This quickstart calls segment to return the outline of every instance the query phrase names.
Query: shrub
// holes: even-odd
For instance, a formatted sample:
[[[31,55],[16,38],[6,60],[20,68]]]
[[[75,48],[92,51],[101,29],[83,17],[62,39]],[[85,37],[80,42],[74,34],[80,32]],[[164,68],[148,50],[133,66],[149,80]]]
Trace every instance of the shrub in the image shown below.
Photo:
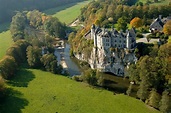
[[[74,75],[76,76],[72,76],[72,79],[76,81],[81,82],[83,81],[83,79],[81,75]]]
[[[136,34],[138,38],[143,38],[143,37],[142,33],[137,32],[139,33]]]
[[[4,87],[5,82],[3,78],[2,77],[1,75],[0,77],[0,99],[3,97],[5,89],[5,85]]]
[[[85,71],[83,76],[85,81],[91,85],[97,85],[96,71],[96,70],[89,69]]]

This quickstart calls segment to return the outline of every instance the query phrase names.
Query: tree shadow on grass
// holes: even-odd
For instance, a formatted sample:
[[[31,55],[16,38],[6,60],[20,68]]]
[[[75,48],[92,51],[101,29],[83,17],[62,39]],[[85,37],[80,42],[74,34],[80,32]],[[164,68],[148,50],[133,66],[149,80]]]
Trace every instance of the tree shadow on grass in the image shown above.
[[[24,106],[27,106],[29,102],[25,99],[23,98],[21,98],[23,94],[18,91],[14,90],[10,88],[6,90],[6,94],[7,94],[3,100],[1,98],[0,103],[0,113],[22,113],[22,111],[20,111],[26,107]]]
[[[8,84],[13,86],[16,87],[28,87],[29,82],[33,80],[35,77],[35,76],[31,71],[24,69],[20,69],[20,70],[13,79],[8,82]]]

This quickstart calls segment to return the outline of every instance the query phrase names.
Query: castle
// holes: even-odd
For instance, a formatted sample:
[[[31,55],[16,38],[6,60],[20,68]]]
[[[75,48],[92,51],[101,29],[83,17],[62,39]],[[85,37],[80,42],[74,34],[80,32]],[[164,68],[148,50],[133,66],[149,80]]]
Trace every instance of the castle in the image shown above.
[[[111,30],[110,30],[103,28],[96,27],[95,25],[92,25],[90,32],[89,31],[90,37],[93,41],[94,39],[94,47],[91,53],[90,59],[88,61],[92,69],[97,69],[101,71],[102,72],[110,72],[119,76],[123,76],[125,73],[125,67],[131,63],[135,63],[137,59],[136,58],[133,52],[136,46],[136,35],[134,29],[127,30],[126,33],[120,32],[112,28]]]

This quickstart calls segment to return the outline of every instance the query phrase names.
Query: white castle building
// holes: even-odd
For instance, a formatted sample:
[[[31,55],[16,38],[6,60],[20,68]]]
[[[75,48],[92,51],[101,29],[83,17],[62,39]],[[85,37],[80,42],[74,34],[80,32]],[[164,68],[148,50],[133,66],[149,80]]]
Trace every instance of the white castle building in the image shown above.
[[[125,68],[128,64],[133,63],[135,63],[137,59],[134,54],[133,52],[136,46],[136,35],[134,29],[127,30],[126,33],[120,32],[114,29],[110,30],[103,28],[96,27],[95,25],[92,25],[91,30],[88,34],[89,34],[91,39],[94,40],[94,47],[92,53],[91,51],[91,56],[88,62],[90,65],[92,69],[97,69],[101,71],[102,72],[110,72],[115,74],[119,76],[123,76],[125,73]]]

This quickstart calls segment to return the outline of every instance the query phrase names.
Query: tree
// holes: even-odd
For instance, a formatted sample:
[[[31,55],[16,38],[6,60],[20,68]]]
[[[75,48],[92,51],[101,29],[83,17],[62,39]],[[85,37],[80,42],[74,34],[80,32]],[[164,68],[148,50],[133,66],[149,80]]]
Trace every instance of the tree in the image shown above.
[[[1,75],[0,78],[0,101],[1,99],[3,96],[3,95],[5,88],[5,82],[3,78],[2,77]]]
[[[142,20],[138,17],[136,17],[132,19],[130,23],[131,26],[137,28],[138,28],[142,26]]]
[[[14,58],[11,56],[7,56],[7,55],[1,60],[0,61],[0,74],[3,78],[8,79],[9,79],[13,76],[14,76],[16,72],[18,67],[16,62]]]
[[[28,46],[26,51],[27,51],[26,55],[27,53],[27,61],[30,67],[37,68],[41,67],[42,66],[41,63],[40,58],[41,60],[41,49],[39,49],[39,48],[35,46],[36,47],[30,46]]]
[[[27,21],[25,14],[20,12],[16,12],[18,13],[16,15],[12,17],[12,21],[10,27],[10,31],[12,35],[13,40],[16,41],[20,39],[24,39],[24,34],[25,36],[24,31],[24,29],[26,25],[26,21]]]
[[[130,84],[126,92],[127,95],[129,96],[131,94],[132,90],[132,84]]]
[[[37,10],[32,10],[34,11],[29,11],[27,14],[27,18],[30,22],[30,25],[36,28],[40,27],[42,24],[43,26],[42,21],[42,17],[43,13],[42,13]]]
[[[156,91],[157,90],[153,89],[152,90],[150,93],[148,101],[148,105],[149,105],[157,109],[159,108],[159,104],[161,97]]]
[[[97,85],[96,71],[91,69],[89,69],[85,71],[84,74],[85,79],[87,82],[88,83],[91,85]]]
[[[46,70],[48,71],[56,74],[57,73],[61,73],[60,69],[59,71],[58,69],[56,57],[52,54],[47,54],[43,55],[43,57],[41,58],[41,62],[42,62]]]
[[[144,101],[148,98],[149,94],[148,87],[149,89],[149,87],[146,80],[143,79],[140,84],[139,89],[137,93],[138,98],[139,98],[143,101]]]
[[[128,72],[129,76],[129,80],[135,82],[137,84],[140,82],[139,69],[136,68],[138,67],[134,64],[131,64],[129,67]]]
[[[167,22],[166,23],[164,26],[163,30],[164,34],[169,35],[171,35],[171,20],[170,20]]]
[[[14,58],[17,63],[18,64],[22,63],[26,61],[26,48],[28,47],[29,43],[27,41],[23,40],[19,40],[17,41],[6,51],[6,55],[8,55],[14,57]]]
[[[58,38],[65,38],[65,25],[61,23],[58,19],[59,18],[53,17],[49,18],[45,23],[45,29],[49,34]]]
[[[171,98],[169,96],[169,92],[168,91],[164,91],[162,94],[162,98],[160,102],[160,108],[159,106],[160,111],[164,112],[162,113],[167,113],[171,112],[171,103],[170,105],[171,101]]]
[[[124,32],[127,28],[127,26],[126,17],[122,17],[118,19],[117,24],[118,24],[117,27],[118,30],[123,30]]]

